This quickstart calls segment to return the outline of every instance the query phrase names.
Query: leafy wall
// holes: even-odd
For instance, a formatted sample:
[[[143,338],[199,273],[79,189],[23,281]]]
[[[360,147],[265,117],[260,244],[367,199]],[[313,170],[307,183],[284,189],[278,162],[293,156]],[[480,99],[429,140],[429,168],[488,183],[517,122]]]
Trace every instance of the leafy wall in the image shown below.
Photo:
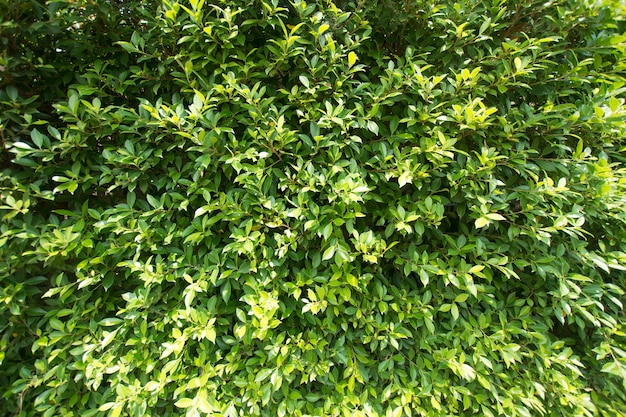
[[[0,184],[0,416],[417,416],[482,415],[617,416],[626,413],[626,320],[623,307],[626,284],[625,21],[620,2],[591,5],[579,0],[531,1],[257,1],[1,1],[0,124],[2,146]]]

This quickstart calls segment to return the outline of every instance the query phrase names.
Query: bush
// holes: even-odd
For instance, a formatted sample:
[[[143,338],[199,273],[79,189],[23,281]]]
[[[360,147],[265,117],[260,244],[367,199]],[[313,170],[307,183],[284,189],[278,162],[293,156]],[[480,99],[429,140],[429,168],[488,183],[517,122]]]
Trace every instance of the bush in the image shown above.
[[[626,271],[626,77],[625,15],[618,2],[591,5],[581,0],[523,1],[283,1],[50,1],[1,2],[3,55],[0,59],[1,174],[0,357],[1,416],[399,416],[403,415],[616,416],[626,413],[626,318],[623,309]]]

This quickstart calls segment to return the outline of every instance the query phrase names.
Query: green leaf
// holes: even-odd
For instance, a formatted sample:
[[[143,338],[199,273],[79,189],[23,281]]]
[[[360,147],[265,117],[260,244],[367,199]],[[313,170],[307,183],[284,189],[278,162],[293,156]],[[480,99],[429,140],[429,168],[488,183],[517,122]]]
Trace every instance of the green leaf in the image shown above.
[[[53,138],[57,140],[61,140],[62,138],[61,134],[58,129],[48,124],[47,129],[49,133]]]
[[[254,381],[258,383],[263,381],[269,377],[274,371],[270,369],[263,369],[257,373]]]
[[[458,306],[456,303],[452,303],[450,310],[452,316],[454,320],[458,320],[459,318],[459,311]]]
[[[397,130],[399,125],[400,119],[397,117],[393,117],[390,121],[389,125],[390,133],[393,135]]]
[[[161,208],[161,204],[158,199],[149,194],[145,196],[148,202],[152,207],[156,209]]]
[[[228,303],[231,293],[231,285],[229,281],[226,281],[222,286],[221,291],[221,295],[225,303]]]
[[[132,53],[140,53],[141,51],[135,46],[129,42],[123,41],[119,41],[115,43],[119,45],[126,51]]]
[[[351,274],[347,274],[346,279],[347,283],[354,287],[358,287],[358,280],[355,276]]]
[[[127,204],[129,208],[133,208],[134,205],[136,200],[136,194],[132,191],[127,194]]]
[[[465,293],[464,293],[457,295],[454,301],[456,303],[462,303],[466,301],[469,297],[469,294]]]
[[[15,102],[17,99],[19,94],[17,88],[14,87],[16,86],[10,85],[6,87],[6,91],[7,95],[11,101]]]
[[[376,135],[378,135],[379,131],[379,127],[376,122],[375,122],[371,120],[367,122],[367,126],[368,130],[369,130]]]
[[[65,325],[60,320],[53,318],[49,320],[50,326],[50,327],[54,329],[62,332],[65,331]]]
[[[322,260],[328,260],[332,258],[333,258],[336,248],[335,246],[329,246],[324,252],[322,256]]]
[[[37,129],[33,129],[31,132],[31,137],[33,141],[34,144],[39,148],[43,147],[44,140],[43,136]]]
[[[105,318],[107,319],[103,319],[97,323],[100,325],[103,326],[113,326],[118,325],[124,322],[124,320],[119,318]]]
[[[623,365],[616,361],[612,361],[607,363],[602,367],[601,372],[609,373],[617,376],[622,378],[626,377],[626,370]]]
[[[77,114],[79,105],[80,99],[77,93],[73,91],[70,94],[68,102],[68,106],[72,114]]]
[[[113,284],[115,280],[115,278],[114,274],[110,273],[106,275],[102,281],[103,287],[106,291],[107,290],[112,287]]]
[[[451,309],[453,304],[447,303],[443,304],[439,307],[439,312],[447,312]]]
[[[178,400],[174,405],[179,408],[187,408],[192,407],[194,403],[193,399],[187,398],[182,398]]]
[[[484,34],[491,26],[491,18],[488,17],[483,23],[480,28],[479,31],[479,36]]]

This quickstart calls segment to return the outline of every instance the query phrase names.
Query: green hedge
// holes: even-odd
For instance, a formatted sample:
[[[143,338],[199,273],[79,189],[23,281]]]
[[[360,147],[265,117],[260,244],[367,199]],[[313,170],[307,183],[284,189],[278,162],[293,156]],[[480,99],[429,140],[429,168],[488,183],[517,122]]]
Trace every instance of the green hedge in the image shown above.
[[[464,0],[414,1],[246,0],[80,1],[1,0],[0,129],[2,144],[0,187],[0,416],[451,416],[618,416],[626,414],[626,105],[626,13],[621,2]]]

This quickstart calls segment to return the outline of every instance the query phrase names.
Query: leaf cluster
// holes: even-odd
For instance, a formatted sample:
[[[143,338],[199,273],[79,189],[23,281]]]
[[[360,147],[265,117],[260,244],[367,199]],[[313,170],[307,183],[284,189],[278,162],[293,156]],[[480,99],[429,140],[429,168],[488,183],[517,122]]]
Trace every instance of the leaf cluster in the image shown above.
[[[626,414],[626,213],[626,105],[625,11],[612,2],[558,1],[316,1],[294,0],[32,1],[0,2],[3,51],[0,57],[0,198],[0,414],[26,416],[400,416],[404,415],[613,416]]]

